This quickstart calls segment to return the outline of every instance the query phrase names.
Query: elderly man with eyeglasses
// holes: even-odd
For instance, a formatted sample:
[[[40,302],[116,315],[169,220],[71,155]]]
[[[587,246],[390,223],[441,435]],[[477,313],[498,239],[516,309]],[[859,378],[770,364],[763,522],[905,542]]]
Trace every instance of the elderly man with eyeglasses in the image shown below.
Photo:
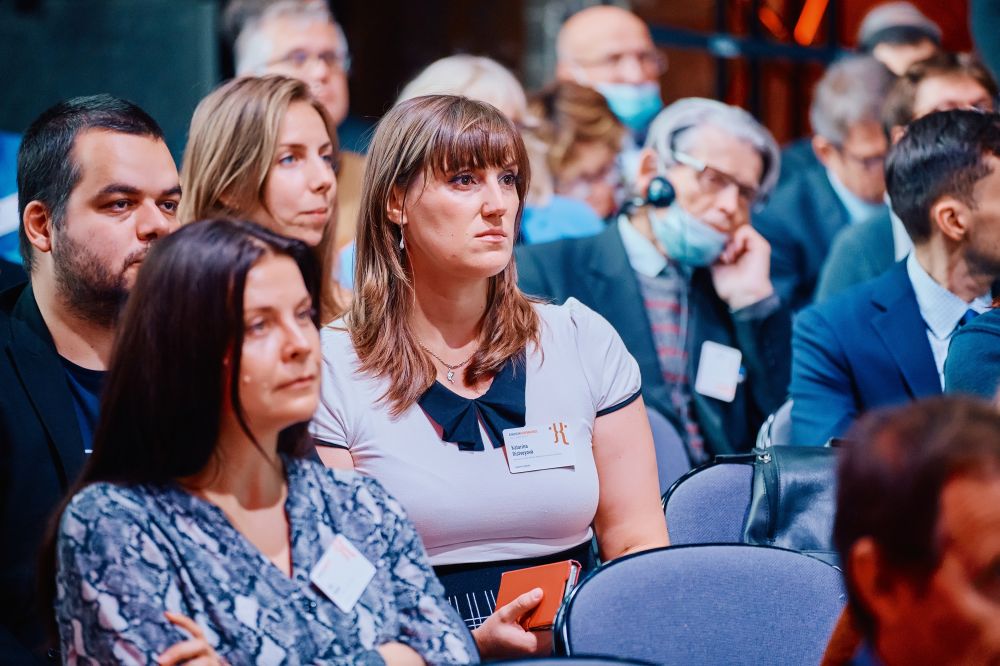
[[[278,74],[304,80],[340,129],[341,142],[346,144],[345,135],[362,135],[363,129],[344,130],[352,122],[348,119],[349,97],[347,78],[350,68],[350,56],[344,32],[332,15],[325,0],[231,0],[225,9],[224,24],[233,41],[235,65],[238,76],[258,76],[266,74]],[[341,247],[353,240],[360,203],[361,180],[364,168],[364,156],[349,150],[341,150],[338,179],[336,246]]]
[[[717,454],[749,450],[758,427],[785,399],[790,369],[790,312],[777,296],[770,278],[770,246],[749,224],[750,209],[767,195],[778,177],[779,150],[771,134],[745,111],[712,100],[693,98],[680,100],[661,112],[651,124],[634,179],[638,195],[608,229],[598,236],[519,248],[517,256],[520,285],[525,292],[561,302],[572,296],[600,313],[616,328],[641,368],[643,401],[673,421],[695,464]]]
[[[889,208],[885,201],[884,160],[890,144],[880,121],[882,107],[895,78],[883,64],[871,56],[851,56],[832,64],[815,87],[809,112],[813,133],[809,147],[815,158],[811,166],[798,165],[791,173],[786,173],[767,206],[754,217],[754,225],[772,245],[772,276],[779,295],[796,311],[812,303],[821,270],[837,234],[847,227],[877,220],[889,225]]]

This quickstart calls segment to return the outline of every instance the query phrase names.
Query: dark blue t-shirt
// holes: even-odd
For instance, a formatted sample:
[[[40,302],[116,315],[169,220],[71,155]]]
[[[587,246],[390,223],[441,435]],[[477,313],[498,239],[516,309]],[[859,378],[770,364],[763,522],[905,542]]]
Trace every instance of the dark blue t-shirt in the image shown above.
[[[85,452],[89,454],[92,448],[92,441],[98,418],[100,405],[100,397],[106,372],[102,371],[83,368],[63,358],[60,358],[66,374],[74,404]]]

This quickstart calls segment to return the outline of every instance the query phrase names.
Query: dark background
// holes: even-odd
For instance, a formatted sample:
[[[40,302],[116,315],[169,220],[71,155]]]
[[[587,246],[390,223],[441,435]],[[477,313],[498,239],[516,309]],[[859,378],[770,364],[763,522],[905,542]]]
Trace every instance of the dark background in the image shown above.
[[[190,116],[199,99],[232,72],[231,56],[217,29],[221,0],[0,0],[0,129],[20,133],[35,116],[52,103],[74,95],[108,92],[131,99],[150,112],[163,126],[176,157],[181,156]],[[665,101],[693,95],[721,98],[752,110],[784,142],[809,131],[806,114],[811,87],[836,49],[851,48],[862,15],[878,2],[857,0],[637,0],[627,4],[654,27],[654,35],[662,44],[671,64],[662,81]],[[330,4],[347,34],[354,63],[350,78],[352,116],[372,123],[387,109],[404,83],[434,59],[456,53],[487,54],[514,70],[530,89],[542,84],[551,74],[554,32],[562,18],[593,0],[508,0],[500,3],[475,0],[331,0]],[[943,27],[947,48],[968,50],[968,0],[915,0],[915,4]],[[827,4],[822,22],[811,44],[797,44],[792,33],[806,2]]]

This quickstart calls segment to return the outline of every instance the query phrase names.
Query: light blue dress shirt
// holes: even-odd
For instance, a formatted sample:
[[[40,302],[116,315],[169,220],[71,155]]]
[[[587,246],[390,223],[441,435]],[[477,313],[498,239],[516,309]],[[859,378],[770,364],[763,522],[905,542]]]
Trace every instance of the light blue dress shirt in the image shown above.
[[[915,293],[919,309],[926,326],[926,332],[934,358],[942,389],[944,389],[944,367],[951,338],[957,329],[959,322],[969,309],[982,313],[989,309],[991,304],[990,293],[985,294],[968,303],[935,281],[922,266],[916,258],[915,253],[911,253],[906,262],[907,272]]]
[[[853,225],[874,219],[885,212],[886,202],[871,203],[862,199],[848,189],[837,177],[833,172],[827,169],[826,174],[833,190],[839,200],[846,210],[849,223]]]

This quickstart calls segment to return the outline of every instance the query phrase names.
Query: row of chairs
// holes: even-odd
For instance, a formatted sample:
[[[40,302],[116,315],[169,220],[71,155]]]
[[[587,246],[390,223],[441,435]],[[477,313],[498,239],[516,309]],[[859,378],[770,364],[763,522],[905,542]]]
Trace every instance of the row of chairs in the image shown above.
[[[596,570],[575,589],[556,617],[555,646],[559,658],[531,661],[535,665],[665,664],[818,664],[846,600],[842,572],[830,563],[793,550],[742,543],[752,500],[754,467],[751,461],[710,463],[691,470],[683,443],[667,419],[650,409],[650,422],[656,446],[665,515],[670,531],[672,546],[623,557]],[[787,442],[790,401],[767,420],[757,438],[760,449]]]

